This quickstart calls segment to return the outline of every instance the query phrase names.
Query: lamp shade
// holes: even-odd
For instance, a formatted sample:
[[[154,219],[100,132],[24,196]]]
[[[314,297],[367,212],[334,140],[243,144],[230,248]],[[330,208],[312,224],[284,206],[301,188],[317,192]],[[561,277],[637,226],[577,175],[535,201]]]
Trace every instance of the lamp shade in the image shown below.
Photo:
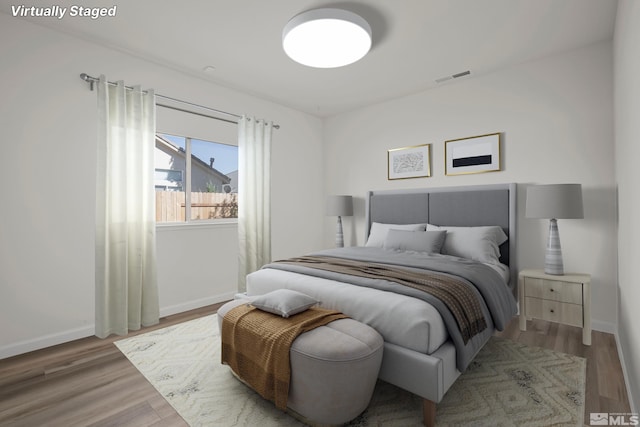
[[[282,41],[284,51],[293,60],[304,65],[317,68],[332,68],[344,66],[357,61],[366,55],[371,47],[372,40],[370,26],[363,18],[356,14],[346,10],[330,8],[321,8],[307,11],[293,17],[285,26],[283,30]]]
[[[326,212],[327,216],[353,216],[353,209],[352,196],[346,195],[333,195],[327,197]]]
[[[552,184],[548,185],[534,185],[527,188],[526,208],[525,217],[530,218],[563,219],[579,219],[584,218],[581,184]]]

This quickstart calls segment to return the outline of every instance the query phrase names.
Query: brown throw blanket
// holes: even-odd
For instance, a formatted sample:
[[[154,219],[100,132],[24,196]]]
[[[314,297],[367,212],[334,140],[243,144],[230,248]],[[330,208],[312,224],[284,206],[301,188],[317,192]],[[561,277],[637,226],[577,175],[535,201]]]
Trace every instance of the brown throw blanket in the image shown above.
[[[347,259],[322,256],[304,256],[275,262],[292,264],[339,273],[374,279],[382,279],[398,283],[428,293],[441,300],[451,312],[455,319],[465,344],[474,336],[485,329],[487,325],[477,296],[466,282],[453,276],[425,270],[419,272],[400,268],[387,264],[372,263]]]
[[[347,316],[336,311],[313,307],[288,318],[265,312],[247,304],[239,306],[231,310],[224,316],[222,324],[222,363],[229,365],[237,375],[263,397],[274,402],[277,408],[285,411],[289,392],[290,372],[290,358],[289,354],[291,345],[298,335]]]

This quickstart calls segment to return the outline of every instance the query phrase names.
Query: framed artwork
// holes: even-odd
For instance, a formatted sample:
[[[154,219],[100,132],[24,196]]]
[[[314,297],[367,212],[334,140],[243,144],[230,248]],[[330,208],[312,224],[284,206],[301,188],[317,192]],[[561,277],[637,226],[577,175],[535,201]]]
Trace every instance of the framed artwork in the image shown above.
[[[420,145],[393,149],[388,150],[388,180],[427,177],[431,177],[431,161],[430,150],[431,144]]]
[[[497,171],[500,171],[500,147],[501,133],[490,134],[445,141],[445,176],[453,175],[468,174]]]

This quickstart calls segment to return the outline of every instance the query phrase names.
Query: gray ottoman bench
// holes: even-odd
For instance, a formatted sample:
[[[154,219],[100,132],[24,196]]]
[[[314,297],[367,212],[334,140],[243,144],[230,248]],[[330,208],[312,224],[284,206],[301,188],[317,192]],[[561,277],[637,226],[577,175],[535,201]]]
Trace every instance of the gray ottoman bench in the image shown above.
[[[372,328],[355,320],[347,318],[337,320],[302,334],[293,341],[290,351],[291,376],[287,407],[307,420],[318,424],[342,424],[354,419],[366,409],[372,396],[381,364],[383,352],[383,340],[379,333]],[[251,298],[229,301],[218,310],[218,324],[221,329],[222,319],[227,312],[240,305],[250,303]]]

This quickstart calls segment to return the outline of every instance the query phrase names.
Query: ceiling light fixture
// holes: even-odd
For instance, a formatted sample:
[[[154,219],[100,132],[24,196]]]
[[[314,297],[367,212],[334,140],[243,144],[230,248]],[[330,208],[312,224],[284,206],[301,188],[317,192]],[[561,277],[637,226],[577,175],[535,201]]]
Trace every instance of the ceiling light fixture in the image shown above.
[[[325,8],[307,11],[293,17],[285,26],[283,32],[283,48],[287,55],[296,62],[308,66],[318,68],[334,68],[348,65],[357,61],[366,55],[370,49],[372,41],[371,36],[371,29],[367,21],[355,13],[340,9]]]

